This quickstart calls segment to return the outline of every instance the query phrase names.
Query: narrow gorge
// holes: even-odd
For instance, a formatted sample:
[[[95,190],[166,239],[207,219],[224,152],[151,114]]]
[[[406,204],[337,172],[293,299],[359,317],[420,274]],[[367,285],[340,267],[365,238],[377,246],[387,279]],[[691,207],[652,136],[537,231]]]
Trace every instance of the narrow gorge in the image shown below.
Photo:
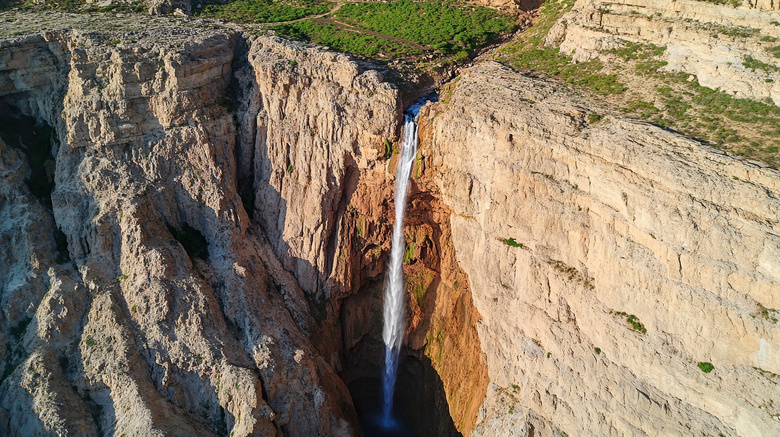
[[[377,436],[366,417],[384,409],[383,380],[388,333],[383,331],[390,255],[395,250],[405,326],[400,335],[393,410],[412,436],[641,436],[648,435],[772,436],[780,433],[780,172],[770,164],[778,149],[752,160],[658,122],[608,108],[615,96],[592,97],[564,81],[511,65],[501,50],[412,82],[386,62],[372,61],[233,24],[173,17],[0,11],[0,431],[0,435],[152,436]],[[617,34],[637,43],[664,32],[653,12],[640,29],[629,6],[712,18],[724,5],[658,1],[613,3],[567,2],[564,19],[548,25],[548,39],[585,64],[618,45]],[[713,55],[725,37],[711,39],[702,59],[688,52],[693,24],[683,20],[665,34],[664,62],[690,84],[695,76],[740,98],[776,100],[778,70],[754,70],[741,81]],[[439,97],[418,106],[417,152],[409,157],[406,209],[393,249],[393,225],[399,223],[396,170],[404,164],[404,110],[431,92]],[[770,33],[780,21],[777,6],[745,4],[726,17]]]

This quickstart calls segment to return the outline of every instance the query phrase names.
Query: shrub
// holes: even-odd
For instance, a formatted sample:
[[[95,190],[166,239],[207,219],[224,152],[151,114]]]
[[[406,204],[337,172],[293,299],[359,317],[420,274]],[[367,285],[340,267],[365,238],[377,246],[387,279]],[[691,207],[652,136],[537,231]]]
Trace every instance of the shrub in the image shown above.
[[[333,3],[314,0],[294,0],[289,2],[276,0],[236,0],[225,4],[214,3],[206,5],[199,15],[210,18],[215,18],[244,23],[270,23],[295,20],[312,15],[326,14],[331,8]]]
[[[714,367],[711,363],[707,362],[700,362],[699,361],[698,366],[701,371],[705,373],[709,373],[713,371]]]
[[[511,238],[507,239],[499,239],[499,241],[500,241],[511,247],[515,247],[524,248],[524,244],[516,242],[514,238]]]
[[[594,124],[597,123],[603,119],[603,116],[599,114],[594,113],[590,113],[588,116],[588,121],[590,124]]]

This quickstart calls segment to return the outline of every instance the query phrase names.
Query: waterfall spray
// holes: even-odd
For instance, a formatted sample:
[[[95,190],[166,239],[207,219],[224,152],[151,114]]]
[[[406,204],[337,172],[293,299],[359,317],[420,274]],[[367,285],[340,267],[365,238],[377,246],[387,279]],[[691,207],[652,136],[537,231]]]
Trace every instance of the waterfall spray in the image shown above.
[[[407,189],[411,170],[414,163],[417,151],[417,116],[425,100],[420,100],[411,106],[404,114],[403,140],[401,152],[397,165],[395,200],[395,221],[393,229],[391,256],[386,279],[384,299],[384,317],[383,338],[385,345],[385,368],[383,380],[384,403],[383,408],[383,421],[386,427],[392,426],[395,422],[392,417],[393,401],[400,350],[405,331],[404,309],[404,293],[403,262],[405,247],[405,240],[403,230],[403,222],[406,203]]]

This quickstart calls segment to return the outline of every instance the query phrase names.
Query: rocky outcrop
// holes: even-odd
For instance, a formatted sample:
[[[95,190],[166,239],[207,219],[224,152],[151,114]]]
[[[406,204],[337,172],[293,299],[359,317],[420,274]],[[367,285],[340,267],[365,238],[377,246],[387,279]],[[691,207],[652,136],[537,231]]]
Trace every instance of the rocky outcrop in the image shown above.
[[[663,58],[667,63],[665,70],[694,74],[701,85],[714,89],[720,89],[740,98],[764,99],[769,98],[780,105],[780,72],[777,60],[766,50],[776,38],[780,14],[777,2],[750,7],[748,3],[736,8],[729,4],[720,5],[696,0],[677,1],[659,0],[637,0],[609,2],[581,0],[555,26],[548,37],[548,44],[560,45],[561,52],[572,55],[575,60],[580,61],[601,57],[607,51],[621,47],[623,40],[666,47]],[[755,68],[756,62],[745,62],[754,59],[767,66],[763,68]]]
[[[780,173],[730,156],[692,140],[647,124],[611,118],[589,125],[587,109],[553,83],[525,77],[493,62],[467,70],[445,102],[424,108],[424,158],[446,205],[452,208],[452,237],[459,264],[469,276],[473,301],[482,318],[477,327],[491,382],[474,435],[507,435],[511,433],[587,435],[775,435],[780,429],[780,413],[773,401],[780,396],[780,361],[778,316],[780,275]],[[712,363],[714,371],[704,374],[698,363]]]
[[[243,125],[235,122],[258,116],[234,113],[234,70],[253,72],[245,41],[239,34],[193,27],[136,34],[127,44],[108,35],[73,31],[55,32],[4,42],[0,50],[0,100],[10,109],[4,113],[16,124],[26,120],[53,127],[53,189],[38,201],[21,176],[34,174],[31,144],[20,139],[14,148],[3,145],[3,239],[15,247],[4,262],[2,291],[5,377],[0,389],[3,407],[0,427],[4,434],[27,433],[207,435],[229,433],[236,435],[355,435],[356,417],[345,386],[310,340],[316,328],[301,288],[274,256],[275,233],[270,244],[261,229],[252,225],[238,193],[239,176],[246,170]],[[307,70],[344,81],[337,94],[375,89],[360,78],[357,66],[342,56],[331,55],[331,66],[323,65],[318,58],[298,59],[298,71],[289,70],[300,47],[261,37],[252,39],[252,53],[276,58],[276,70],[270,61],[255,76],[251,89],[269,89]],[[336,106],[328,106],[311,113],[323,133],[343,130]],[[277,206],[258,201],[255,213],[262,217],[278,215]],[[64,257],[54,262],[60,229],[63,234]],[[260,200],[269,181],[257,179],[256,186]],[[267,95],[261,103],[263,113],[275,111]],[[277,126],[260,125],[269,138],[275,138]],[[298,110],[302,115],[310,111],[303,100]],[[306,175],[303,157],[297,173]],[[17,136],[5,129],[3,138]],[[342,141],[349,146],[360,137]]]

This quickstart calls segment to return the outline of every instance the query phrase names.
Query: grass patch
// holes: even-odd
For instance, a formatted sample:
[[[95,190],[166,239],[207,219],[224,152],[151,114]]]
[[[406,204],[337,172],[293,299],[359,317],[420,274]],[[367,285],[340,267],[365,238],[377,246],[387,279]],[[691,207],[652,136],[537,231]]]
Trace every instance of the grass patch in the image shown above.
[[[400,42],[387,40],[371,35],[349,31],[342,27],[327,23],[319,23],[312,20],[306,20],[298,22],[280,25],[273,28],[278,35],[291,39],[305,41],[320,45],[327,46],[336,50],[367,58],[387,60],[423,55],[423,51]]]
[[[295,0],[291,1],[269,0],[235,0],[225,4],[214,2],[206,5],[198,15],[204,17],[244,23],[271,23],[295,20],[314,15],[319,15],[328,13],[334,5],[330,2],[313,0]]]
[[[768,308],[763,305],[759,303],[759,310],[758,315],[764,319],[769,321],[773,323],[778,323],[778,316],[780,316],[780,311],[776,310],[777,309]]]
[[[756,59],[751,56],[746,56],[741,64],[746,68],[754,71],[758,69],[763,70],[768,73],[779,71],[778,67],[766,63]]]
[[[741,5],[742,4],[742,0],[697,0],[700,1],[711,3],[717,5],[729,5],[735,8]]]
[[[777,138],[780,133],[780,108],[769,102],[737,98],[725,92],[704,87],[686,73],[676,73],[660,71],[666,63],[655,58],[663,53],[663,47],[625,42],[627,50],[619,49],[610,52],[628,64],[620,67],[626,71],[632,71],[628,66],[633,65],[636,78],[655,88],[655,93],[641,92],[642,100],[628,99],[615,102],[623,112],[710,142],[715,147],[742,156],[761,160],[774,167],[780,165],[777,147],[780,143]],[[746,57],[743,64],[747,68],[775,72],[780,70],[776,66],[759,61],[752,57]],[[633,55],[634,50],[643,54],[638,57]],[[741,29],[745,34],[753,31]]]
[[[714,147],[741,156],[762,161],[775,168],[780,167],[780,109],[772,102],[738,98],[725,92],[701,86],[695,78],[687,73],[670,72],[662,70],[668,63],[660,59],[667,47],[626,41],[618,48],[603,52],[611,61],[606,65],[596,60],[574,63],[572,57],[561,53],[557,48],[544,46],[544,42],[550,30],[573,5],[573,0],[549,0],[542,5],[538,22],[514,40],[497,51],[494,58],[522,70],[538,71],[596,95],[610,106],[627,114],[708,142]],[[710,33],[711,37],[758,38],[765,42],[773,42],[775,37],[761,37],[759,29],[743,26],[731,26],[695,22],[701,31]],[[743,61],[744,68],[770,73],[780,71],[779,67],[748,56]],[[768,45],[767,52],[780,59],[780,46]],[[596,116],[587,116],[591,124],[596,121]],[[773,82],[773,78],[765,77],[767,83]]]
[[[408,245],[406,250],[404,254],[403,263],[406,265],[410,264],[414,257],[416,246],[416,241],[412,240]]]
[[[638,317],[632,314],[628,314],[624,312],[611,312],[612,314],[617,315],[622,317],[626,317],[626,322],[630,325],[633,330],[646,334],[647,330],[641,323]]]
[[[704,373],[708,373],[712,372],[714,369],[714,365],[708,362],[699,362],[698,365],[699,369]]]
[[[588,120],[589,124],[594,124],[600,122],[603,118],[603,116],[599,114],[593,113],[589,113],[588,116]]]
[[[499,34],[511,32],[515,26],[514,19],[493,9],[479,6],[460,6],[450,2],[400,0],[394,2],[356,3],[343,5],[335,14],[336,18],[367,30],[411,41],[436,50],[444,54],[455,54],[462,51],[469,53],[494,41]]]
[[[428,288],[433,280],[434,275],[433,272],[427,271],[420,275],[415,275],[415,277],[409,279],[408,287],[420,308],[422,308],[423,301]]]
[[[627,61],[632,60],[644,60],[653,57],[661,56],[665,52],[666,48],[665,46],[659,46],[649,43],[639,43],[628,41],[624,41],[622,47],[608,51],[611,53]]]
[[[552,259],[547,261],[547,263],[554,268],[557,272],[561,274],[569,281],[575,281],[581,284],[592,291],[595,288],[594,279],[580,272],[575,268],[568,265],[561,261]]]
[[[493,9],[479,6],[462,6],[452,2],[419,1],[401,0],[400,1],[368,3],[352,3],[343,5],[332,17],[335,21],[323,21],[307,20],[279,25],[272,28],[281,36],[326,46],[358,56],[383,60],[418,60],[423,54],[432,53],[448,59],[438,59],[443,64],[466,61],[476,50],[493,42],[501,36],[513,31],[515,27],[514,19]]]
[[[502,48],[497,56],[499,60],[506,62],[520,69],[539,71],[573,85],[590,89],[593,93],[605,95],[622,93],[627,89],[619,80],[616,74],[605,74],[600,71],[605,67],[601,62],[594,60],[574,64],[571,56],[560,53],[558,48],[545,47],[543,42],[552,27],[562,15],[571,10],[574,4],[574,0],[546,1],[540,8],[540,18],[536,24],[525,32],[521,37]]]

